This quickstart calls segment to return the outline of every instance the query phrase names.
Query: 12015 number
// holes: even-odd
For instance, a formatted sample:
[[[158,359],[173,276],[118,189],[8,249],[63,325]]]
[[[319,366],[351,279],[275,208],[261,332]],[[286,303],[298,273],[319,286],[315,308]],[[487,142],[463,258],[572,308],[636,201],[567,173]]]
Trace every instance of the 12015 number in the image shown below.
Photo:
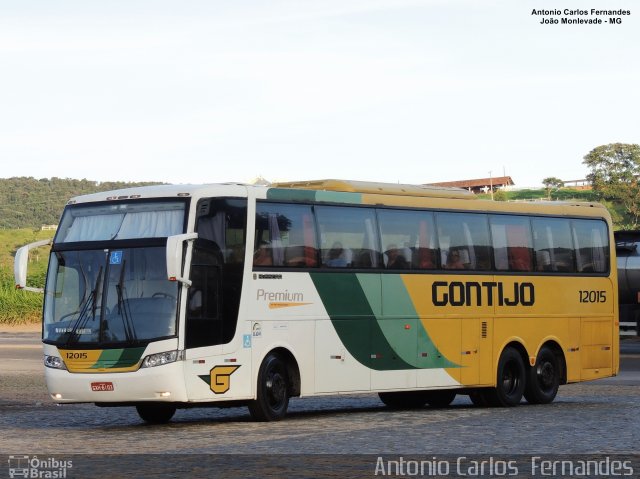
[[[85,352],[81,353],[79,352],[67,352],[66,354],[66,358],[69,359],[73,359],[77,360],[82,359],[87,359],[88,357],[87,353]]]
[[[592,290],[579,290],[579,299],[581,303],[602,303],[606,302],[606,291],[602,290],[598,291]]]

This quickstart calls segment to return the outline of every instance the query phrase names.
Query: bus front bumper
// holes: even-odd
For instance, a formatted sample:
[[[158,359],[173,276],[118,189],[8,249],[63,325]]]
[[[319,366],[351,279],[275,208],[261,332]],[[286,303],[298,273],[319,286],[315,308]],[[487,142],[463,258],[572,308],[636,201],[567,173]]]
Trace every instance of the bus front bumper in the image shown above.
[[[50,396],[57,403],[82,403],[86,402],[109,403],[120,403],[150,401],[183,402],[187,400],[183,372],[184,364],[179,361],[169,364],[147,368],[142,368],[132,372],[112,373],[74,373],[64,370],[45,368],[45,379]]]

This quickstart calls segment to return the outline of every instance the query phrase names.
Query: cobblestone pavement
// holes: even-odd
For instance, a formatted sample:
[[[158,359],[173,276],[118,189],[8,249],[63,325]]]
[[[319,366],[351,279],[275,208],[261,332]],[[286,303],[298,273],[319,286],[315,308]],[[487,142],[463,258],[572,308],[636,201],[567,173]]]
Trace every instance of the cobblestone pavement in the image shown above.
[[[38,350],[9,367],[7,360],[20,354],[0,345],[0,431],[0,452],[6,454],[65,454],[91,452],[110,454],[159,453],[179,453],[290,454],[294,453],[331,454],[503,454],[632,454],[640,450],[640,380],[637,368],[639,357],[623,363],[631,366],[625,380],[616,379],[563,386],[555,402],[549,405],[533,406],[523,403],[520,407],[500,409],[473,407],[467,396],[459,396],[450,408],[395,411],[385,408],[373,394],[301,399],[292,399],[288,419],[275,423],[253,423],[246,408],[179,410],[170,424],[157,426],[144,424],[132,408],[99,408],[92,405],[74,405],[56,406],[48,399]]]

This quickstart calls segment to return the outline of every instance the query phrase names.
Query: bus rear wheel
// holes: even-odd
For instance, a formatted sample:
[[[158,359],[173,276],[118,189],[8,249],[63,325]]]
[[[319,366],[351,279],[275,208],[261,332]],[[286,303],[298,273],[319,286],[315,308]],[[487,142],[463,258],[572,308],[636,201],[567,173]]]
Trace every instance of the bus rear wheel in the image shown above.
[[[538,354],[535,365],[529,370],[526,387],[524,393],[526,400],[532,404],[545,404],[550,403],[554,400],[559,388],[560,380],[560,366],[558,358],[551,349],[547,347],[543,347]]]
[[[520,403],[524,393],[526,380],[526,372],[524,362],[521,355],[515,348],[507,347],[501,355],[498,363],[497,380],[496,387],[488,390],[486,394],[489,405],[497,407],[510,407],[518,405]]]
[[[426,391],[408,391],[404,392],[382,392],[378,394],[381,401],[388,407],[394,409],[413,409],[422,407],[428,402]]]
[[[136,407],[137,412],[141,419],[148,423],[155,424],[161,424],[169,422],[172,418],[176,411],[176,405],[169,403],[155,403],[152,402],[148,403],[138,404]]]
[[[261,366],[258,377],[257,390],[257,398],[249,403],[249,410],[252,417],[258,421],[276,421],[284,418],[288,409],[289,397],[289,383],[286,363],[277,354],[271,353],[265,358]]]

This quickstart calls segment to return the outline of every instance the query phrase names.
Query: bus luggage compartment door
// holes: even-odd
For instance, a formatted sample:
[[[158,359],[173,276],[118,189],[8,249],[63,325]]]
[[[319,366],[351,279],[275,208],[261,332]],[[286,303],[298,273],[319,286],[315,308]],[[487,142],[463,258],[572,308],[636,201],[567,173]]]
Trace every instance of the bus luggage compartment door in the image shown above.
[[[581,318],[581,344],[580,348],[581,366],[581,379],[585,380],[611,376],[613,365],[612,322],[612,318],[593,317],[585,318]]]

